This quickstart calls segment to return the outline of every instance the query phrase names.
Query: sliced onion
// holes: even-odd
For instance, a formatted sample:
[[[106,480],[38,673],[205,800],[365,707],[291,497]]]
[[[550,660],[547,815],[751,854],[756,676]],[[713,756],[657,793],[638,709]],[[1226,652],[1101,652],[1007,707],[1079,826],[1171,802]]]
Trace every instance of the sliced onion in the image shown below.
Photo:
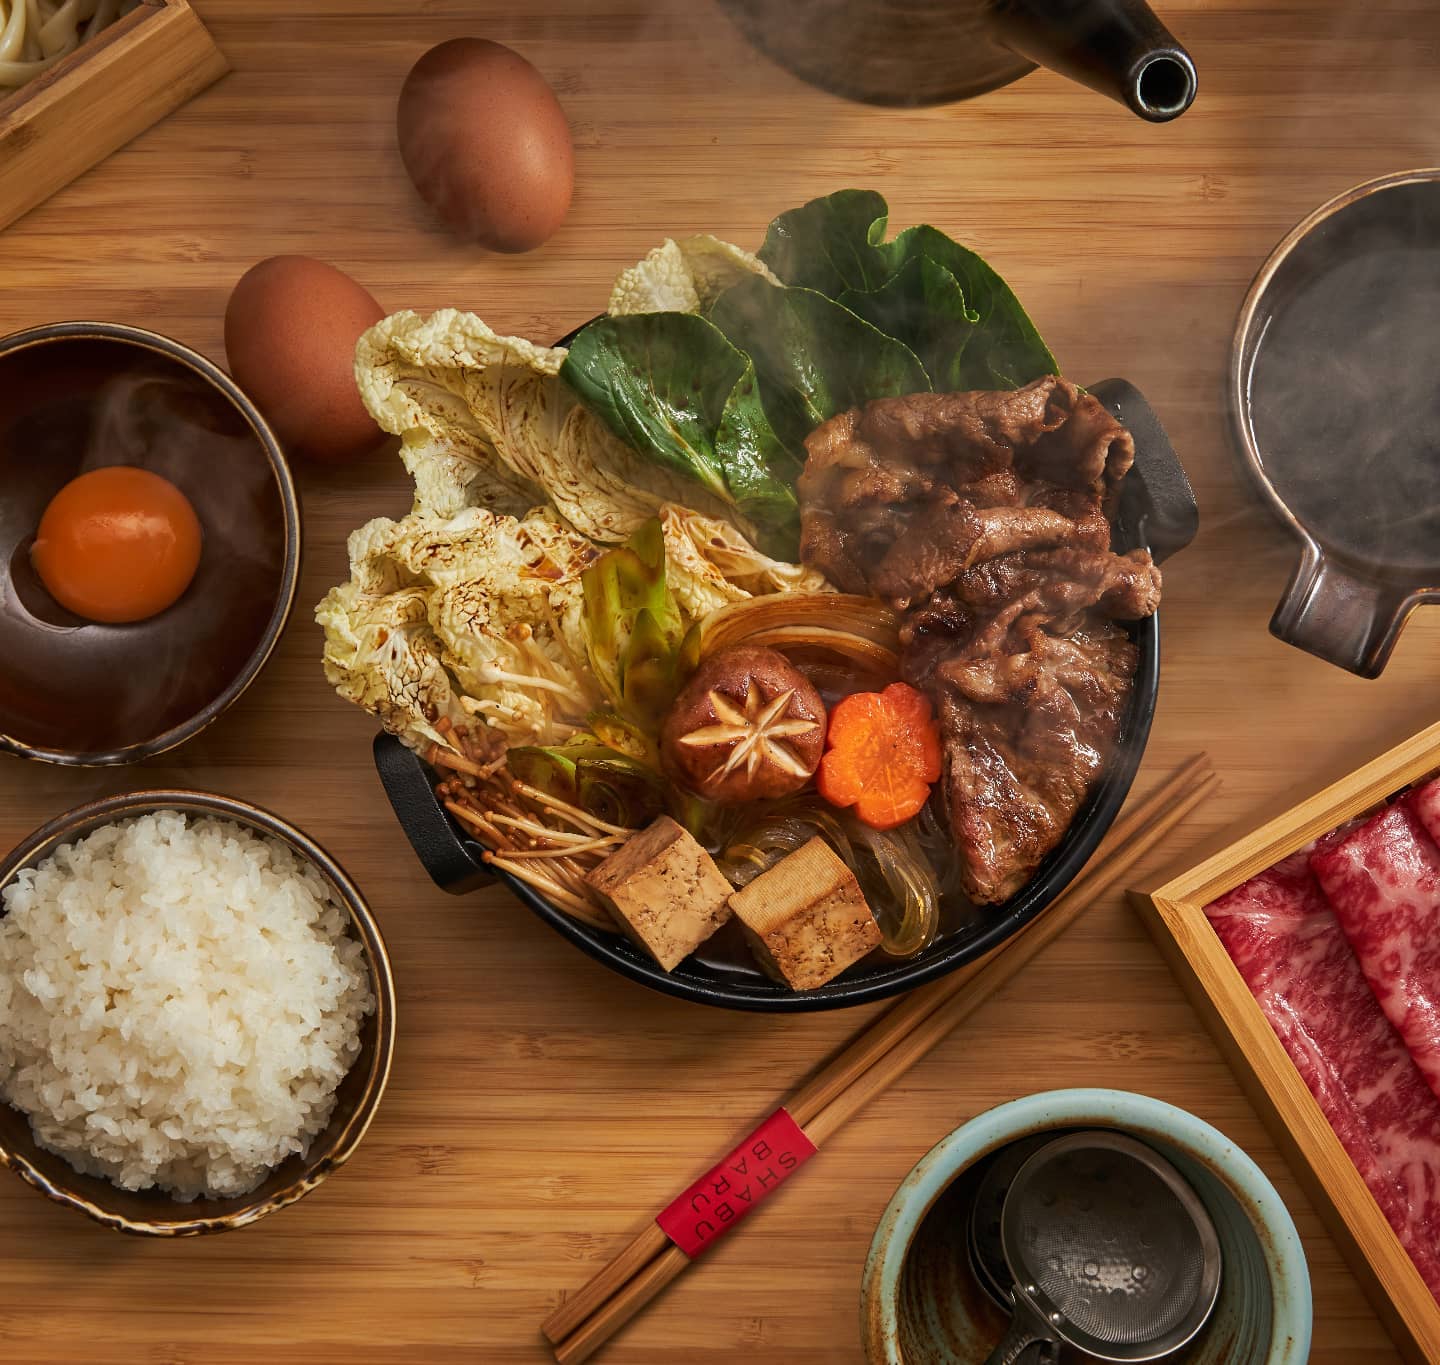
[[[784,640],[787,645],[818,645],[831,650],[854,651],[870,661],[887,658],[892,669],[898,666],[898,623],[895,614],[876,599],[858,595],[831,593],[776,593],[754,597],[725,607],[705,620],[701,650],[703,658],[721,649],[756,640],[757,634]]]
[[[744,639],[746,644],[766,646],[780,651],[802,650],[837,655],[867,672],[894,677],[898,674],[899,662],[896,651],[844,630],[811,626],[779,626],[756,630]]]

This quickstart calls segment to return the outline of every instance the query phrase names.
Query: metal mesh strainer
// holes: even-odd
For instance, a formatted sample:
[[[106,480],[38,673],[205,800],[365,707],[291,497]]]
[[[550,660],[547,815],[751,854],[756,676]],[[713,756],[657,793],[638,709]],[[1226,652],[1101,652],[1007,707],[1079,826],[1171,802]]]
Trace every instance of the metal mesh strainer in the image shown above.
[[[1012,1278],[1005,1259],[1002,1235],[1002,1223],[1005,1200],[1011,1185],[1029,1157],[1054,1139],[1053,1135],[1038,1134],[1010,1142],[988,1157],[971,1205],[967,1235],[967,1249],[972,1273],[983,1290],[997,1305],[1008,1311],[1013,1305]]]
[[[1214,1306],[1220,1279],[1220,1246],[1206,1209],[1173,1166],[1144,1144],[1111,1131],[1073,1134],[1046,1144],[1023,1164],[1006,1196],[1001,1226],[1004,1253],[1014,1281],[1015,1316],[1008,1334],[991,1356],[989,1365],[1010,1365],[1036,1341],[1071,1345],[1107,1363],[1153,1361],[1180,1348],[1201,1329]]]

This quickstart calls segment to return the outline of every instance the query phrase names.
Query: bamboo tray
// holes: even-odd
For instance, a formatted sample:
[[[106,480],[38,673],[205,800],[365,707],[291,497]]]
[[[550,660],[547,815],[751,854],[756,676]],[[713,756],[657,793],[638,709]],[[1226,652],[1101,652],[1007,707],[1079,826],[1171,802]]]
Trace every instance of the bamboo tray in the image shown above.
[[[0,99],[0,229],[5,227],[210,85],[230,67],[187,0],[146,0],[138,7],[31,82]]]
[[[1245,835],[1149,894],[1131,892],[1131,901],[1319,1211],[1361,1285],[1404,1357],[1418,1365],[1440,1361],[1440,1310],[1204,914],[1203,907],[1320,836],[1440,769],[1440,727],[1437,723]]]

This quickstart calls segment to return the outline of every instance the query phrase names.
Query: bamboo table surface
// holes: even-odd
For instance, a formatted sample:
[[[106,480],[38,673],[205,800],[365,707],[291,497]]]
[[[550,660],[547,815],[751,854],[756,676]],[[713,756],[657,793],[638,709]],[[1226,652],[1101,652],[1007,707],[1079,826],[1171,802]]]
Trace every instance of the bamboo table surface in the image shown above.
[[[1202,93],[1186,117],[1159,128],[1045,72],[967,105],[903,112],[848,105],[802,85],[748,50],[710,0],[409,0],[197,0],[234,74],[0,235],[0,332],[68,316],[145,323],[223,359],[221,319],[228,288],[255,259],[282,251],[315,254],[353,272],[389,308],[469,307],[500,330],[549,340],[602,308],[613,275],[667,235],[706,230],[753,247],[773,213],[848,183],[887,194],[896,226],[930,220],[983,251],[1015,287],[1067,371],[1083,382],[1120,374],[1138,385],[1162,416],[1196,487],[1205,523],[1196,544],[1166,567],[1163,693],[1141,787],[1193,749],[1208,748],[1227,785],[1168,854],[1320,783],[1435,719],[1440,611],[1417,613],[1382,681],[1364,683],[1277,642],[1265,630],[1292,552],[1234,473],[1222,414],[1229,333],[1246,283],[1274,242],[1305,212],[1355,181],[1440,159],[1440,11],[1428,0],[1169,0],[1166,17],[1196,58]],[[344,535],[371,516],[404,512],[410,489],[397,459],[385,453],[345,471],[301,470],[307,537],[301,602],[277,657],[237,709],[180,753],[135,769],[92,774],[0,760],[0,843],[83,799],[133,786],[199,785],[269,805],[328,845],[367,890],[389,940],[400,991],[398,1056],[386,1103],[350,1167],[298,1205],[245,1232],[173,1245],[126,1240],[0,1180],[0,1358],[15,1362],[541,1361],[538,1323],[550,1308],[872,1011],[780,1018],[719,1014],[650,994],[583,958],[498,889],[455,900],[429,886],[391,817],[370,765],[371,722],[327,691],[309,606],[345,574]],[[1397,1360],[1319,1221],[1143,931],[1116,893],[828,1147],[784,1193],[614,1343],[611,1361],[858,1362],[858,1282],[872,1229],[894,1188],[922,1152],[965,1119],[1012,1096],[1057,1086],[1120,1085],[1176,1102],[1215,1124],[1255,1156],[1297,1217],[1315,1281],[1315,1365]],[[558,236],[529,257],[501,258],[455,244],[432,228],[397,162],[392,109],[404,72],[429,44],[466,33],[512,43],[551,79],[572,121],[577,148],[576,203]]]

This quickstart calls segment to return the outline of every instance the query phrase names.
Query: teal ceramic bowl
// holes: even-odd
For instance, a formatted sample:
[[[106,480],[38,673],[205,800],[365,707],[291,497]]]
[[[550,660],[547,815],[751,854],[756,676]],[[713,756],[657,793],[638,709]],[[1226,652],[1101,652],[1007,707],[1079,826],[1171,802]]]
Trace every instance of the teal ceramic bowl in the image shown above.
[[[966,1221],[980,1160],[1013,1140],[1053,1129],[1106,1128],[1121,1130],[1152,1145],[1180,1170],[1206,1205],[1219,1235],[1223,1258],[1221,1292],[1213,1316],[1200,1336],[1176,1358],[1188,1365],[1305,1365],[1311,1345],[1312,1303],[1307,1263],[1293,1221],[1275,1190],[1254,1162],[1217,1130],[1184,1110],[1142,1095],[1107,1089],[1073,1089],[1033,1094],[984,1113],[943,1139],[911,1171],[886,1209],[872,1242],[862,1288],[862,1334],[870,1365],[981,1365],[1001,1336],[1005,1319],[971,1279],[965,1249]]]

